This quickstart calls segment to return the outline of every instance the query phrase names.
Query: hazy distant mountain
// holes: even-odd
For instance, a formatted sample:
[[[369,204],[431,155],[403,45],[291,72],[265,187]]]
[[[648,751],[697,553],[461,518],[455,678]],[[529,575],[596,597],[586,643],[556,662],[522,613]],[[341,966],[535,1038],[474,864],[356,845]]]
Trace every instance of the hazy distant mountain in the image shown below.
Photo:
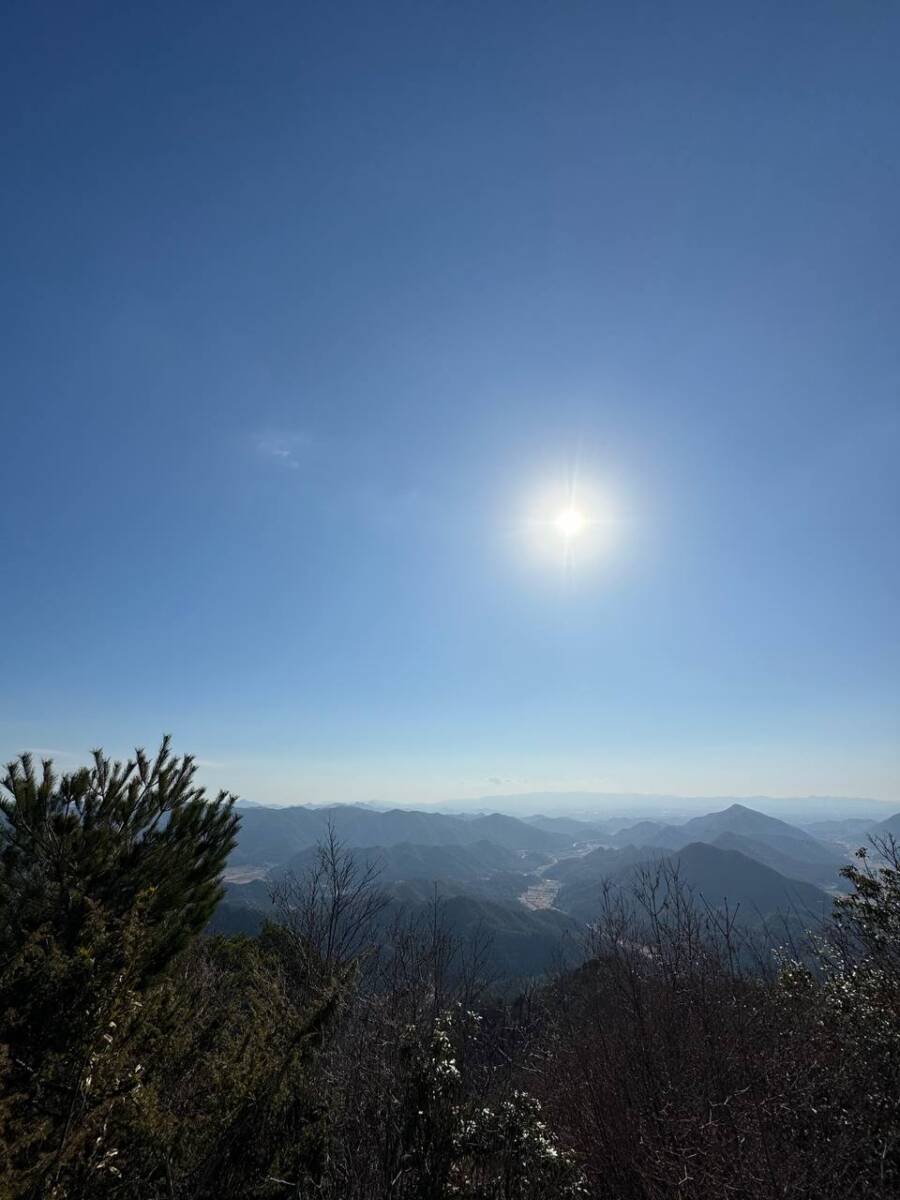
[[[806,822],[801,822],[800,826],[815,837],[826,842],[840,842],[845,844],[849,841],[861,845],[865,844],[868,833],[877,822],[869,818],[848,817],[841,819],[829,819]]]
[[[495,903],[464,895],[458,895],[447,900],[442,907],[442,917],[449,931],[464,940],[490,938],[490,949],[487,961],[487,969],[499,977],[540,975],[563,964],[570,966],[581,960],[583,955],[579,938],[581,923],[570,915],[552,910],[529,910],[520,905]]]
[[[886,819],[872,825],[868,832],[872,835],[884,837],[890,835],[900,839],[900,811],[893,814]]]
[[[680,828],[667,825],[658,821],[645,820],[637,822],[613,835],[610,843],[618,848],[627,844],[639,846],[644,845],[655,845],[660,846],[665,843],[671,848],[678,847],[666,838],[673,839],[676,844],[681,844],[680,833],[670,834],[666,831]]]
[[[629,845],[621,848],[600,847],[582,856],[563,858],[547,868],[543,873],[547,878],[558,880],[565,886],[587,882],[593,886],[602,879],[619,875],[624,868],[632,864],[645,862],[649,859],[665,857],[669,852],[661,848]]]
[[[593,822],[562,816],[547,816],[539,814],[525,818],[526,823],[547,831],[563,834],[576,841],[608,840],[623,824],[620,820],[601,820]]]
[[[440,912],[442,927],[465,943],[490,941],[483,969],[509,979],[541,974],[562,964],[572,965],[580,960],[581,950],[578,938],[581,926],[572,916],[553,910],[530,910],[515,902],[500,902],[464,892],[449,894],[441,891]],[[264,921],[276,915],[271,905],[266,885],[258,881],[250,884],[230,885],[209,926],[210,933],[257,933]],[[428,923],[431,918],[432,888],[420,880],[421,886],[399,887],[380,919],[382,929],[386,929],[393,920]]]
[[[722,849],[736,850],[792,879],[804,881],[824,888],[837,886],[842,890],[849,890],[849,885],[840,875],[840,869],[849,862],[849,855],[841,856],[837,850],[831,862],[812,862],[807,859],[797,858],[769,843],[753,839],[737,833],[724,832],[710,843]]]
[[[382,883],[416,880],[434,881],[443,880],[471,881],[480,880],[499,872],[530,872],[550,859],[539,851],[516,851],[498,845],[490,841],[483,840],[465,845],[420,845],[409,843],[353,849],[353,855],[361,865],[374,866]],[[317,862],[318,849],[314,846],[302,850],[277,871],[289,871],[301,875]]]
[[[436,888],[446,900],[445,915],[456,933],[468,933],[478,921],[495,941],[494,960],[516,976],[547,968],[558,953],[561,932],[598,917],[603,879],[630,893],[638,869],[665,861],[677,865],[680,880],[706,904],[739,909],[741,923],[753,925],[785,913],[794,929],[804,920],[814,924],[831,904],[819,885],[837,884],[845,855],[801,829],[738,804],[673,826],[644,820],[615,835],[618,846],[603,845],[584,855],[573,854],[573,845],[605,831],[571,818],[540,817],[527,823],[500,813],[454,817],[439,813],[395,809],[384,812],[355,806],[246,810],[234,864],[270,865],[273,878],[289,869],[300,875],[316,861],[316,848],[331,824],[340,839],[380,871],[380,883],[391,896],[391,912],[425,913]],[[266,881],[230,885],[213,928],[252,932],[272,911]],[[536,883],[538,869],[548,881],[558,881],[559,891],[549,893],[553,909],[527,910],[517,899]]]
[[[833,874],[846,859],[842,848],[821,842],[803,829],[739,804],[733,804],[726,809],[694,818],[680,825],[664,825],[654,822],[643,822],[617,834],[612,840],[614,845],[643,844],[675,850],[693,842],[713,843],[726,834],[747,838],[771,852],[802,863],[815,864]]]
[[[610,807],[627,811],[635,797],[589,792],[528,792],[490,795],[437,802],[434,806],[435,810],[450,813],[481,812],[501,812],[523,818],[550,812],[563,816],[575,816],[581,819],[591,820],[586,813],[606,816]]]
[[[814,923],[830,911],[831,901],[824,891],[810,883],[787,878],[771,868],[740,852],[696,841],[665,857],[668,862],[677,866],[679,880],[694,892],[698,899],[715,908],[722,907],[727,903],[730,910],[739,909],[739,920],[746,924],[756,924],[783,914]],[[600,913],[602,880],[606,879],[630,894],[640,865],[629,854],[631,861],[619,867],[614,861],[598,862],[598,876],[592,880],[581,878],[562,886],[556,900],[557,907],[586,922],[596,918]],[[651,869],[660,859],[652,857],[646,863]]]
[[[545,850],[552,849],[563,850],[571,847],[573,838],[566,833],[541,829],[514,818],[502,814],[492,813],[481,817],[477,817],[466,823],[466,827],[470,833],[474,831],[478,839],[488,839],[508,848],[523,850]]]
[[[754,833],[764,833],[768,831],[776,831],[808,841],[814,840],[800,829],[782,820],[739,803],[733,803],[723,810],[713,811],[685,822],[683,828],[688,829],[707,829],[716,828],[735,832]]]
[[[489,840],[506,849],[519,850],[553,851],[568,848],[573,840],[570,836],[542,830],[511,817],[495,814],[467,819],[452,817],[438,813],[396,809],[383,812],[356,806],[333,806],[326,808],[256,808],[243,811],[237,846],[229,860],[230,866],[282,864],[300,851],[323,840],[331,826],[340,840],[349,846],[389,846],[405,842],[420,845],[463,845]]]
[[[823,796],[788,797],[752,796],[682,796],[670,794],[581,792],[548,792],[544,791],[493,795],[442,802],[433,805],[434,811],[459,814],[470,812],[501,812],[524,818],[539,814],[574,818],[591,824],[606,819],[654,819],[663,824],[675,823],[694,815],[737,804],[791,822],[806,823],[813,820],[838,819],[850,816],[875,820],[884,819],[890,814],[890,804],[870,798]]]

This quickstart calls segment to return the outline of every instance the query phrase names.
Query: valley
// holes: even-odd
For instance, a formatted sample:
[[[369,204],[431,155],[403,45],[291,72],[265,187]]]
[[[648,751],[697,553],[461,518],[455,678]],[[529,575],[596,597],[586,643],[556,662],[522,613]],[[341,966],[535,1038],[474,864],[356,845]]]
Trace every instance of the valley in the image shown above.
[[[454,814],[403,809],[381,811],[361,807],[242,809],[240,835],[225,872],[226,895],[210,927],[218,932],[253,931],[277,914],[270,895],[287,878],[297,887],[317,871],[322,845],[330,839],[376,882],[394,914],[414,922],[425,919],[431,905],[440,903],[451,933],[468,936],[476,928],[493,942],[512,976],[550,970],[561,939],[576,943],[599,918],[604,888],[611,889],[621,905],[636,907],[636,891],[652,882],[659,904],[676,889],[707,914],[728,910],[739,928],[747,930],[791,929],[795,935],[822,922],[847,886],[840,871],[852,858],[849,846],[891,830],[891,822],[823,822],[813,832],[735,802],[723,809],[678,822],[514,817],[500,814]]]
[[[550,909],[554,907],[554,902],[561,886],[558,880],[548,878],[545,874],[547,867],[541,867],[536,873],[536,881],[528,886],[519,898],[521,903],[528,909]],[[550,865],[554,865],[559,859],[553,859]]]

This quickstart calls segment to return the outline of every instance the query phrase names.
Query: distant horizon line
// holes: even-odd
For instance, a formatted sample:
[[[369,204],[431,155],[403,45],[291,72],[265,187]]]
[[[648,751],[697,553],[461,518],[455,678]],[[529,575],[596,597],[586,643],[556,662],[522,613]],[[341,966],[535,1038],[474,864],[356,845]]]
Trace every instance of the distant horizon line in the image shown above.
[[[708,803],[738,803],[763,802],[775,804],[804,803],[864,805],[892,808],[900,802],[873,797],[815,793],[783,795],[764,793],[741,794],[727,793],[695,793],[691,794],[640,792],[559,791],[529,791],[479,795],[475,797],[409,801],[402,800],[324,801],[261,802],[239,797],[237,802],[249,807],[325,809],[339,807],[424,810],[438,808],[467,808],[482,806],[489,810],[498,803],[547,801],[588,803],[595,801],[626,803],[634,801],[675,804]],[[546,815],[536,812],[532,815]]]

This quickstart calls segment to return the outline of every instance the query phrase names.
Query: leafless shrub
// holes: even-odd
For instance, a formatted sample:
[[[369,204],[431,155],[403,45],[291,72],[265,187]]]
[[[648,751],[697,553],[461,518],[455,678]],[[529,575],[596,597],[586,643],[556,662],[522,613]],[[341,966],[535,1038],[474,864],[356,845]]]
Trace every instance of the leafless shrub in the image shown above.
[[[712,910],[679,881],[675,868],[641,871],[630,890],[605,888],[601,917],[591,932],[591,959],[582,970],[559,981],[547,999],[546,1055],[540,1081],[555,1128],[581,1153],[595,1195],[648,1200],[677,1196],[694,1200],[796,1196],[827,1198],[892,1194],[893,1177],[885,1171],[882,1191],[870,1189],[880,1178],[861,1142],[863,1094],[872,1071],[873,1030],[852,1049],[851,1029],[862,1019],[855,1009],[849,1027],[839,1005],[852,996],[838,979],[829,994],[802,963],[773,961],[726,910]],[[886,1151],[888,1134],[873,1136],[879,1154]],[[870,1124],[881,1110],[875,1103],[866,1119]],[[896,1057],[888,1077],[897,1082]],[[880,1082],[888,1096],[889,1079]]]
[[[389,898],[379,885],[380,869],[376,863],[361,861],[339,840],[330,822],[326,838],[317,848],[315,861],[304,875],[289,873],[271,883],[271,898],[280,925],[291,939],[294,947],[297,981],[308,987],[317,979],[327,980],[360,957],[372,945],[380,916],[389,903]]]

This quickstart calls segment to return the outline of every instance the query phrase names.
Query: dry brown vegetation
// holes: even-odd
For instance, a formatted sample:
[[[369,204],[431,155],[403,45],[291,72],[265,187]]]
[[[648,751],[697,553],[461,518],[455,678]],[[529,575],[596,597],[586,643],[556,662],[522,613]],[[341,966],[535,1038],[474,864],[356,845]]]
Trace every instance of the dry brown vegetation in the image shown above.
[[[279,918],[258,937],[199,937],[200,907],[210,908],[234,828],[225,797],[210,807],[192,788],[190,762],[140,760],[134,788],[100,759],[93,773],[74,782],[20,772],[8,776],[0,881],[0,1193],[5,1197],[188,1199],[226,1196],[505,1200],[588,1196],[613,1200],[894,1197],[900,1184],[900,872],[894,845],[882,845],[879,866],[864,858],[848,874],[855,891],[841,902],[828,936],[773,951],[777,930],[751,941],[728,915],[707,909],[674,879],[643,872],[630,895],[607,889],[585,966],[508,996],[492,976],[490,946],[479,934],[462,941],[446,932],[437,896],[426,917],[389,916],[376,874],[329,836],[308,873],[282,881],[274,895]]]

